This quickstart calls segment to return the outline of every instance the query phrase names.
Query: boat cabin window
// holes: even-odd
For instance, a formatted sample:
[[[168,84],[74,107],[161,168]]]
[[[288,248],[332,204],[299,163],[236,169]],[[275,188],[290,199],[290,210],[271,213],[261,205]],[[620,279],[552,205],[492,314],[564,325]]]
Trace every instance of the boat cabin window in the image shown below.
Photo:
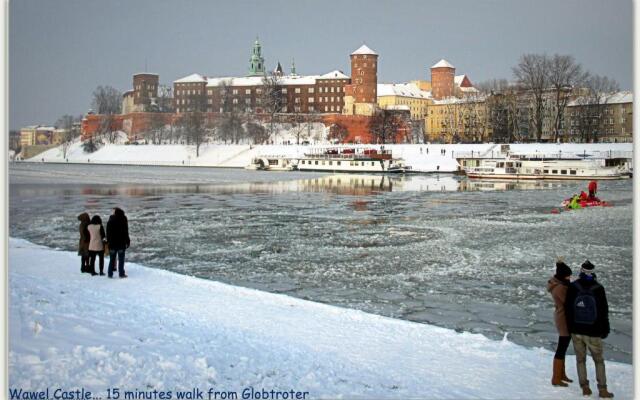
[[[269,165],[276,165],[278,164],[278,160],[276,158],[275,160],[271,159],[269,161]]]
[[[337,161],[337,165],[341,165],[341,161]]]
[[[316,159],[315,164],[316,165],[318,165],[318,161]]]
[[[545,169],[544,172],[544,174],[548,174],[549,172],[549,170]]]
[[[331,160],[330,162],[329,160],[329,165],[333,165]]]
[[[375,164],[375,162],[371,162],[371,166],[374,166]]]
[[[500,168],[504,168],[504,162],[499,162],[498,164],[497,162],[497,167]]]
[[[576,175],[577,171],[575,170],[570,170],[570,175]]]
[[[325,161],[322,161],[322,165],[325,165]]]
[[[559,172],[556,170],[552,170],[552,174],[556,174]]]
[[[561,174],[567,175],[565,174],[567,174],[567,170],[561,170]]]
[[[522,166],[521,163],[522,162],[517,162],[516,165],[517,168],[520,168]]]

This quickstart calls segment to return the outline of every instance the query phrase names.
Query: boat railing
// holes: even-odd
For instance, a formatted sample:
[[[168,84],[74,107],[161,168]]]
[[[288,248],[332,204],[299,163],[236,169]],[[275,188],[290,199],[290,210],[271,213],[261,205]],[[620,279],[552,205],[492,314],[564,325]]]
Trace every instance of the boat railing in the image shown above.
[[[539,152],[517,153],[511,152],[506,154],[499,151],[483,152],[478,151],[462,152],[456,152],[454,158],[486,159],[501,158],[508,157],[512,159],[534,159],[538,160],[551,159],[584,159],[588,160],[603,159],[616,159],[620,158],[627,159],[633,159],[633,151],[611,151],[613,150],[604,151],[563,152],[559,150],[556,152]]]

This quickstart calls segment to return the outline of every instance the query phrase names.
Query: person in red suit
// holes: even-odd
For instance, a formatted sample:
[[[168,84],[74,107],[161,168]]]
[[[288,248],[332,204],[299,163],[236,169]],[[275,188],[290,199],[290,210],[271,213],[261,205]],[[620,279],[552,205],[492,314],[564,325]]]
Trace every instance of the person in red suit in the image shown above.
[[[597,192],[597,182],[594,180],[588,184],[589,198],[591,199],[595,198],[595,196]]]

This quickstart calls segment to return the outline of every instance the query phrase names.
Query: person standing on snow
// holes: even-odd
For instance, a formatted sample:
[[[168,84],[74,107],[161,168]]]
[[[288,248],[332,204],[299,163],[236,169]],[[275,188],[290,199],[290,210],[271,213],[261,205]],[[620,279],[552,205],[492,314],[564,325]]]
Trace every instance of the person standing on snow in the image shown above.
[[[77,218],[80,222],[79,229],[80,237],[79,242],[78,253],[81,257],[81,273],[89,272],[89,248],[90,236],[87,228],[90,222],[90,218],[88,213],[85,212],[80,214]]]
[[[587,349],[589,350],[595,364],[597,385],[600,398],[611,398],[615,396],[607,390],[606,374],[603,353],[603,344],[602,339],[606,338],[610,332],[610,327],[608,315],[608,304],[604,288],[600,283],[596,281],[595,266],[587,259],[582,265],[579,279],[570,284],[567,293],[565,304],[565,311],[569,329],[573,342],[576,358],[579,383],[585,396],[592,394],[587,377],[586,363]]]
[[[109,248],[109,255],[110,257],[108,269],[108,277],[112,279],[115,268],[116,255],[118,258],[118,272],[120,278],[126,278],[127,276],[124,269],[125,257],[125,251],[130,245],[130,241],[128,227],[128,221],[123,210],[117,207],[113,209],[113,213],[110,217],[107,224],[107,241]]]
[[[104,247],[105,231],[101,219],[98,215],[94,215],[91,220],[91,223],[87,226],[90,236],[90,241],[88,249],[89,251],[89,272],[93,275],[97,275],[95,271],[95,266],[96,256],[99,256],[99,275],[104,276]]]
[[[559,337],[557,346],[553,361],[553,373],[551,381],[553,386],[568,386],[567,382],[574,382],[566,376],[565,369],[565,357],[568,346],[571,340],[565,313],[565,303],[567,291],[569,285],[572,272],[569,266],[560,259],[556,263],[556,271],[554,276],[547,282],[547,290],[551,295],[554,301],[555,306],[554,317],[555,324]]]

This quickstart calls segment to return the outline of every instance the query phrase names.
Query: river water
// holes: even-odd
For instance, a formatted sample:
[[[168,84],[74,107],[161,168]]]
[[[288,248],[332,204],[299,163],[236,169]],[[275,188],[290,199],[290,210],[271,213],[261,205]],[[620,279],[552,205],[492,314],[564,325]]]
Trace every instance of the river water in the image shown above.
[[[557,338],[552,318],[552,301],[544,286],[554,271],[555,258],[562,255],[576,273],[586,257],[593,262],[609,299],[612,333],[606,341],[606,358],[631,363],[632,342],[632,181],[600,181],[599,196],[613,203],[611,207],[552,213],[564,198],[586,188],[586,182],[540,183],[491,183],[447,175],[338,175],[285,172],[281,173],[201,168],[38,164],[10,164],[10,235],[55,248],[74,251],[77,245],[77,215],[84,211],[107,218],[111,208],[120,205],[128,214],[132,243],[126,259],[148,266],[388,316],[503,338],[525,345],[553,349]]]

